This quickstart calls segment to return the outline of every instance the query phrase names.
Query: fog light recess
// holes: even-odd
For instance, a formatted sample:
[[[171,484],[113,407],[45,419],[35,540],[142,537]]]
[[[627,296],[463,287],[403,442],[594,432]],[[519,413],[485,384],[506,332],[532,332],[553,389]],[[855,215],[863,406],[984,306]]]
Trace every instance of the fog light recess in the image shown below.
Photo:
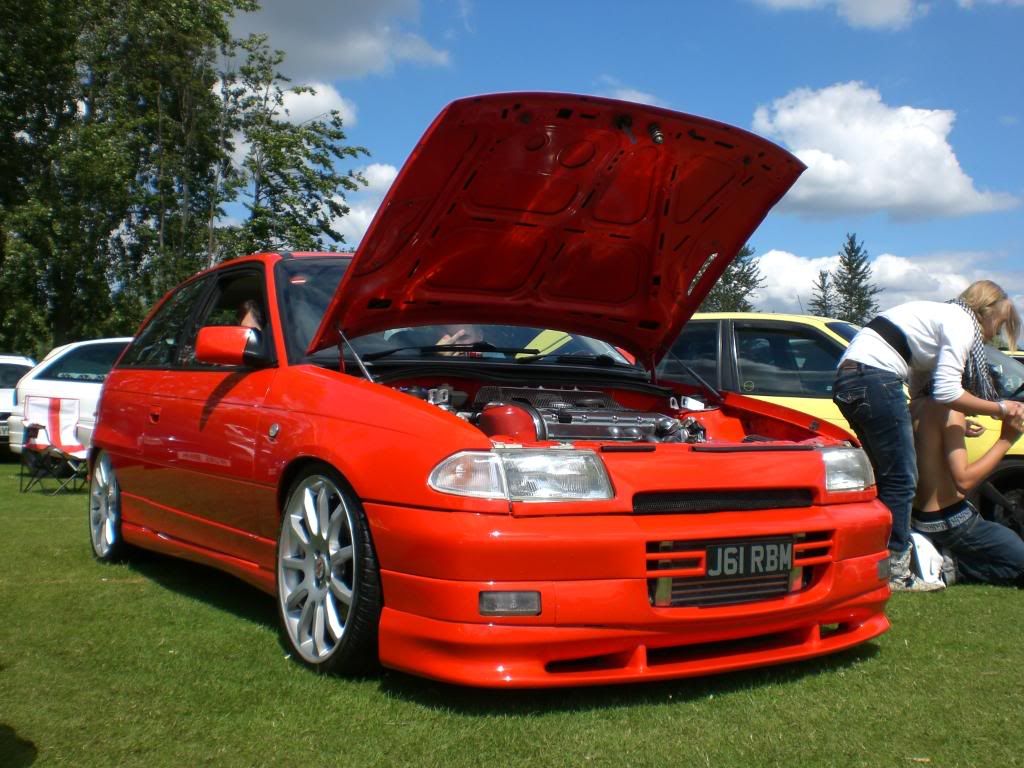
[[[541,614],[541,596],[539,592],[533,591],[480,591],[479,596],[479,613],[483,616],[535,616]]]

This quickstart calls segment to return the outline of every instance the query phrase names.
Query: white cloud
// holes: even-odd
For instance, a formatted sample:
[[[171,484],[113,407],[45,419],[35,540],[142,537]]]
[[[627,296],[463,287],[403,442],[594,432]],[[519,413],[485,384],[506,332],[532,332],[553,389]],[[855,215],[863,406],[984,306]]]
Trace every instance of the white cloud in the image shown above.
[[[346,244],[353,247],[359,244],[383,199],[397,175],[398,170],[394,165],[373,163],[360,169],[368,185],[359,192],[351,194],[345,201],[349,208],[349,214],[334,221],[334,227],[344,236]]]
[[[801,257],[787,251],[772,249],[754,258],[765,280],[764,286],[757,291],[754,302],[755,308],[761,311],[788,312],[802,312],[806,310],[812,294],[812,287],[816,281],[820,271],[834,269],[838,261],[838,255],[814,258]]]
[[[602,75],[598,79],[600,95],[619,100],[650,105],[660,106],[664,103],[653,94],[628,86],[616,78],[608,75]]]
[[[898,30],[906,27],[916,18],[927,13],[928,4],[914,0],[754,0],[760,4],[775,10],[818,10],[833,7],[838,15],[852,27],[858,28]]]
[[[299,93],[289,92],[284,93],[284,106],[288,113],[287,118],[290,123],[299,124],[319,118],[325,118],[330,111],[337,110],[341,115],[345,127],[352,127],[357,121],[357,109],[354,103],[346,99],[330,84],[313,82],[308,84],[314,89],[315,93],[303,92]]]
[[[429,66],[447,66],[450,62],[450,52],[435,47],[416,32],[420,10],[418,0],[304,0],[263,0],[261,9],[252,13],[240,13],[231,24],[235,35],[269,31],[271,47],[287,52],[282,71],[298,83],[314,80],[330,81],[392,71],[398,64],[405,62]]]
[[[958,4],[961,8],[970,9],[977,5],[1007,5],[1013,7],[1024,7],[1024,0],[957,0]]]
[[[945,301],[956,296],[971,283],[980,279],[995,279],[1020,304],[1024,296],[1024,272],[1003,270],[994,273],[992,266],[998,258],[992,253],[959,251],[935,253],[911,257],[883,253],[871,261],[872,281],[883,291],[875,297],[882,310],[912,300]],[[805,312],[813,295],[813,287],[821,270],[835,271],[839,256],[807,257],[780,250],[770,250],[755,259],[766,282],[753,301],[756,310],[775,312]]]
[[[1020,202],[1010,194],[977,190],[972,179],[963,171],[948,139],[955,120],[955,111],[885,105],[878,91],[858,82],[839,83],[819,90],[797,89],[767,106],[758,106],[752,123],[755,131],[784,142],[809,168],[782,202],[782,209],[813,215],[842,215],[884,212],[897,219],[964,215],[1012,208]]]
[[[397,175],[398,169],[394,166],[389,164],[373,163],[360,170],[368,182],[367,191],[382,196],[387,192]]]

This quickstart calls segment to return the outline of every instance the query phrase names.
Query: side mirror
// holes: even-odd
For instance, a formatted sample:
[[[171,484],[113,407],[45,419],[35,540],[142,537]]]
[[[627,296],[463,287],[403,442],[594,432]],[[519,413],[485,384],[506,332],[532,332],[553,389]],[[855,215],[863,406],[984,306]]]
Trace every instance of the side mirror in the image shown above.
[[[272,361],[264,350],[260,331],[242,326],[207,326],[200,328],[196,341],[195,356],[198,362],[208,364],[255,368],[268,366]]]

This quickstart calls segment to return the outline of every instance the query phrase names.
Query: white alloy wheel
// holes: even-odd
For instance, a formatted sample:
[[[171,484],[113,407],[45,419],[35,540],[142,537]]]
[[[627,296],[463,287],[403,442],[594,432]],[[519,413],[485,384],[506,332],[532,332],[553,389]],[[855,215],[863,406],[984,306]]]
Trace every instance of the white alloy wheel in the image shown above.
[[[123,546],[121,538],[121,502],[118,482],[108,454],[102,451],[95,460],[90,481],[89,510],[89,521],[92,546],[95,556],[101,561],[110,561],[116,559],[122,554]]]
[[[336,483],[323,473],[313,473],[305,476],[295,485],[286,502],[279,543],[277,564],[279,599],[282,621],[292,648],[309,664],[319,665],[331,659],[346,636],[359,587],[358,534],[354,536],[355,524],[354,512]]]

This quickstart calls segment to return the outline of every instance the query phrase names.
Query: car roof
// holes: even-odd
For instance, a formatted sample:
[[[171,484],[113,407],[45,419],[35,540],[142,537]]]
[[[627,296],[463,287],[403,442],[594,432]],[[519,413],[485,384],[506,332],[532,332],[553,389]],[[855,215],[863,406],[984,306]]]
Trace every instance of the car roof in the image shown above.
[[[698,312],[693,315],[693,320],[721,320],[725,319],[738,320],[768,320],[792,322],[809,325],[823,326],[829,323],[848,322],[839,319],[802,314],[776,313],[752,312]]]
[[[119,342],[127,343],[132,341],[134,337],[109,337],[107,338],[102,338],[70,342],[53,348],[46,354],[41,362],[45,362],[53,359],[58,356],[63,354],[68,351],[76,348],[95,344]]]
[[[33,367],[35,364],[34,360],[25,356],[0,354],[0,363],[22,365],[30,367]]]

